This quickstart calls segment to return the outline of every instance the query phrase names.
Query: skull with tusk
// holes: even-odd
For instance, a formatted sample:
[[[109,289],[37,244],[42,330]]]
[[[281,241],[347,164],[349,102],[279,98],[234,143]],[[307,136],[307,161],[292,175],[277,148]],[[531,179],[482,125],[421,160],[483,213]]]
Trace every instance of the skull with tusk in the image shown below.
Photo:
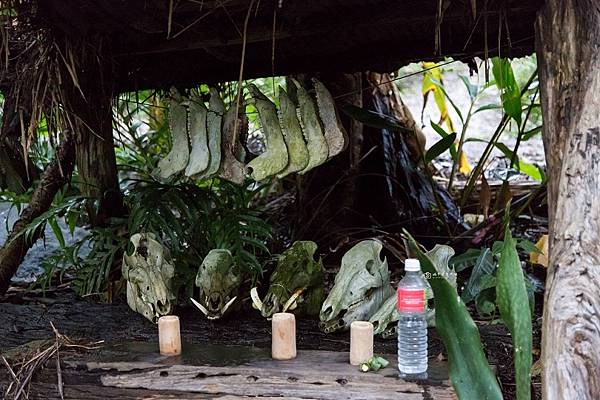
[[[341,329],[348,329],[353,321],[369,319],[394,292],[390,284],[390,276],[386,259],[381,260],[380,255],[382,244],[375,240],[366,240],[357,244],[344,255],[341,262],[341,267],[335,278],[334,285],[323,305],[320,312],[320,326],[323,331],[328,333]]]
[[[210,320],[219,319],[229,310],[237,298],[237,294],[242,282],[242,278],[230,251],[223,249],[212,249],[205,257],[197,273],[195,283],[200,290],[199,297],[199,302],[191,298],[192,303]]]
[[[315,261],[314,256],[317,249],[316,243],[309,241],[297,241],[278,258],[277,265],[271,277],[268,291],[263,301],[258,297],[257,287],[250,290],[254,308],[260,310],[263,317],[269,317],[278,312],[294,311],[310,315],[317,315],[324,295],[324,270],[321,260]]]
[[[131,309],[141,314],[152,322],[156,322],[158,317],[169,314],[172,308],[172,303],[176,298],[173,292],[172,283],[174,272],[174,266],[168,249],[156,240],[153,233],[139,233],[133,235],[130,240],[134,247],[132,255],[124,254],[123,259],[122,273],[127,282],[127,302]]]

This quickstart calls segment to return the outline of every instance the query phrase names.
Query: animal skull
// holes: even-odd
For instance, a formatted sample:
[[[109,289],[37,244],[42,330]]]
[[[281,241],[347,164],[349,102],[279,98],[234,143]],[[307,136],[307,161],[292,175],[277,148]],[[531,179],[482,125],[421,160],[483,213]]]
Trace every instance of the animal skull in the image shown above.
[[[191,298],[192,303],[210,320],[219,319],[228,311],[237,298],[237,293],[242,282],[242,278],[237,267],[234,264],[234,260],[229,250],[221,249],[213,249],[205,257],[197,273],[195,282],[196,286],[200,288],[199,302]]]
[[[258,296],[257,289],[253,287],[251,294],[254,308],[260,310],[263,317],[269,317],[280,311],[284,312],[292,310],[297,310],[309,315],[318,313],[324,294],[324,270],[321,260],[315,262],[314,255],[317,249],[316,243],[309,241],[297,241],[279,257],[276,268],[271,277],[269,291],[262,302]]]
[[[366,240],[357,244],[343,256],[340,270],[336,276],[333,288],[323,305],[320,313],[321,329],[327,333],[340,329],[348,329],[353,321],[360,320],[368,320],[393,293],[386,259],[380,260],[381,242],[374,240]]]
[[[141,314],[152,322],[156,322],[158,317],[169,314],[172,308],[172,303],[176,297],[172,290],[172,280],[174,273],[174,267],[169,250],[156,240],[153,233],[138,233],[129,238],[135,248],[131,255],[124,254],[122,272],[127,282],[127,301],[131,309]]]

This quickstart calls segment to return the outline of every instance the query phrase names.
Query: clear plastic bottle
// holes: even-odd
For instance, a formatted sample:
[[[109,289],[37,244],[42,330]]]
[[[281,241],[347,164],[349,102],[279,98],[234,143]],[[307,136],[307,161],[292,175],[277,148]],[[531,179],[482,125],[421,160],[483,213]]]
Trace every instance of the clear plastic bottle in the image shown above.
[[[401,377],[425,377],[428,365],[427,350],[428,343],[427,338],[426,303],[426,291],[427,285],[422,276],[419,260],[415,259],[405,259],[405,275],[398,285],[398,309],[400,316],[398,323],[398,366]]]

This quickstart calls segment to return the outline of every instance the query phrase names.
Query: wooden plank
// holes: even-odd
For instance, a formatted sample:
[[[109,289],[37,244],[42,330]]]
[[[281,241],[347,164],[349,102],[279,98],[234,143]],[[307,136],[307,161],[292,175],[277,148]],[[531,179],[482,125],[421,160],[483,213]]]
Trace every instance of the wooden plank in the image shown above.
[[[156,358],[140,360],[140,355],[132,355],[133,361],[111,361],[107,360],[93,361],[73,361],[68,364],[73,368],[84,368],[91,372],[110,371],[100,377],[102,384],[109,387],[123,389],[139,389],[157,391],[166,391],[176,389],[180,392],[230,396],[236,399],[240,396],[315,399],[401,399],[408,400],[429,398],[450,399],[456,398],[445,375],[446,364],[435,362],[431,367],[432,379],[422,382],[408,382],[397,378],[397,366],[394,354],[385,356],[391,362],[389,367],[376,373],[361,373],[356,366],[348,365],[348,352],[314,351],[299,351],[297,359],[286,361],[275,361],[262,357],[236,365],[215,366],[211,365],[186,365],[182,358],[168,358],[147,354]],[[238,346],[231,346],[231,353],[239,352]]]

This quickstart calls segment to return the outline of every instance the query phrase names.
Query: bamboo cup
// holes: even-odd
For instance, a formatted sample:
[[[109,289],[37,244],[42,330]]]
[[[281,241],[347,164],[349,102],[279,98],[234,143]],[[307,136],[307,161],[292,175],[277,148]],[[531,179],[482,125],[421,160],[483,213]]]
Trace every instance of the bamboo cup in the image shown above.
[[[172,315],[159,317],[158,323],[160,355],[171,356],[180,355],[182,347],[181,344],[179,317]]]
[[[295,358],[297,354],[296,345],[296,327],[295,316],[290,313],[275,313],[272,318],[272,358],[276,360],[287,360]]]
[[[354,365],[358,365],[369,360],[373,355],[373,327],[372,323],[365,321],[355,321],[351,323],[350,331],[351,329],[350,338],[350,364]]]

